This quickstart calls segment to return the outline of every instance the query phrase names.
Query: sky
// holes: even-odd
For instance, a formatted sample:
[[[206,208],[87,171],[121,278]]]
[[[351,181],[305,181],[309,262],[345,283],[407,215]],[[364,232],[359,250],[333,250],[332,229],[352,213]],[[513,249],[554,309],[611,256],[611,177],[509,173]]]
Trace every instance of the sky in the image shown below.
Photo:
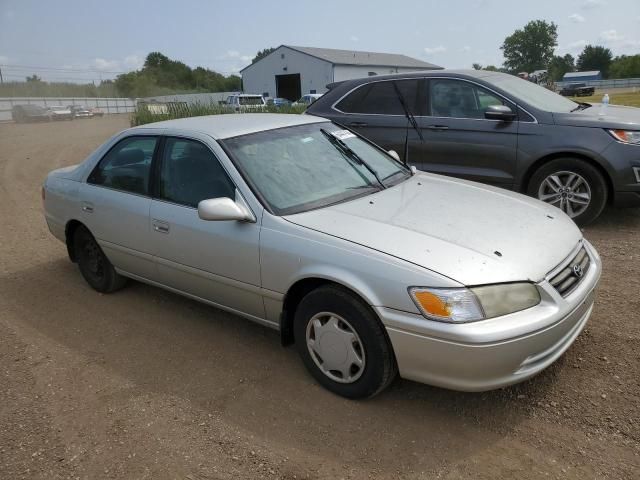
[[[449,68],[471,68],[472,63],[500,66],[503,61],[500,47],[505,37],[531,20],[542,19],[558,24],[558,54],[578,54],[586,44],[605,45],[616,55],[640,53],[640,0],[350,0],[327,0],[312,2],[301,0],[236,1],[174,0],[68,0],[62,1],[0,0],[0,67],[5,80],[23,80],[26,75],[35,74],[49,81],[96,81],[113,78],[120,73],[140,68],[147,54],[155,50],[194,67],[203,66],[227,75],[238,71],[249,63],[258,50],[283,44],[404,54]]]

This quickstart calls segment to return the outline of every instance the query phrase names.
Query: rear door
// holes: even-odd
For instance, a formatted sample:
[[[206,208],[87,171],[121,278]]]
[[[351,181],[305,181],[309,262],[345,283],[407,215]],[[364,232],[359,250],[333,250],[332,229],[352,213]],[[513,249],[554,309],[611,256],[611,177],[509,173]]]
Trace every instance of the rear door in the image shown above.
[[[86,225],[114,266],[129,273],[150,279],[154,277],[155,267],[149,247],[150,174],[152,162],[159,143],[159,137],[152,135],[128,136],[114,145],[99,162],[81,187],[80,194],[81,221]]]
[[[395,150],[403,160],[405,140],[407,134],[409,139],[409,162],[419,168],[423,167],[419,156],[419,138],[417,134],[408,124],[406,116],[393,85],[395,83],[413,115],[421,115],[426,104],[424,84],[424,79],[415,78],[413,79],[385,80],[372,82],[359,86],[336,103],[334,110],[338,110],[335,115],[331,115],[331,119],[352,129],[387,150]]]
[[[425,140],[419,147],[422,164],[421,168],[427,171],[464,178],[509,188],[513,187],[517,166],[517,150],[518,120],[508,122],[485,119],[484,112],[489,105],[507,105],[516,113],[518,108],[506,99],[477,84],[459,79],[431,78],[428,83],[428,114],[419,120]]]

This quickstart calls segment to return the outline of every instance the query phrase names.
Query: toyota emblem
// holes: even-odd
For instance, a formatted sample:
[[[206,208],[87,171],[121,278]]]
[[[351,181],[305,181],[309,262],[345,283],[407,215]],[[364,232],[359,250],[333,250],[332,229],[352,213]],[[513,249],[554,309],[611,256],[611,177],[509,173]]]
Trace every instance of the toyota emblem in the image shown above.
[[[579,264],[575,264],[573,267],[573,273],[575,277],[580,278],[582,277],[584,273],[583,270],[582,266]]]

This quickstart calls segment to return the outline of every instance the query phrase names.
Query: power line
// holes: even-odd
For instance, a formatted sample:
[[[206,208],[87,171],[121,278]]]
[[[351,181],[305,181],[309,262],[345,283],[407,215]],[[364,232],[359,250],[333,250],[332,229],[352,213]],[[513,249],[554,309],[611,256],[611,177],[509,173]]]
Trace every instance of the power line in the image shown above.
[[[46,67],[37,66],[29,65],[5,64],[0,64],[0,67],[5,67],[9,69],[15,69],[35,70],[44,71],[57,71],[71,73],[111,73],[116,74],[129,73],[126,71],[116,71],[104,70],[88,68],[68,68]]]

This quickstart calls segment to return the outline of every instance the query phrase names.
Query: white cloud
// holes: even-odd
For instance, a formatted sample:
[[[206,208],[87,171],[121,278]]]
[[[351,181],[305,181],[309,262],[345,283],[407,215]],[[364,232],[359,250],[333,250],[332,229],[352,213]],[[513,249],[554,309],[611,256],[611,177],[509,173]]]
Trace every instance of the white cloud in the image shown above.
[[[629,40],[625,40],[620,43],[619,48],[625,50],[636,50],[640,49],[640,40],[635,40],[627,39]]]
[[[95,58],[93,63],[96,69],[101,71],[116,70],[119,68],[119,62],[116,60],[109,60],[101,58]]]
[[[606,4],[606,0],[584,0],[581,6],[582,9],[586,9],[586,10],[595,8],[603,6]]]
[[[558,51],[576,53],[581,51],[585,46],[589,44],[590,43],[586,40],[582,39],[581,40],[577,40],[565,45],[558,48]]]
[[[613,42],[620,41],[624,39],[624,37],[619,34],[616,29],[612,29],[610,30],[602,31],[599,36],[600,40],[601,40],[605,42]]]
[[[467,45],[466,45],[461,48],[461,52],[466,53],[471,51],[471,47]]]
[[[575,23],[584,23],[585,21],[585,17],[577,13],[575,13],[568,16],[569,20]]]
[[[357,42],[359,41],[359,37],[356,36],[356,35],[352,35],[351,34],[350,39],[352,42]]]
[[[4,12],[4,15],[7,20],[12,20],[15,18],[15,14],[12,10],[8,10]]]
[[[234,50],[228,50],[225,55],[226,58],[238,58],[240,57],[240,53],[238,51]]]
[[[243,55],[239,58],[244,62],[249,62],[255,57],[248,55]]]
[[[138,69],[142,67],[144,63],[144,59],[143,59],[137,55],[133,54],[125,57],[123,63],[125,67],[133,69]]]
[[[424,50],[427,55],[439,54],[440,53],[446,52],[447,49],[444,46],[441,45],[434,47],[425,47]]]
[[[9,59],[9,57],[4,55],[0,55],[0,64],[7,63],[8,63]]]

